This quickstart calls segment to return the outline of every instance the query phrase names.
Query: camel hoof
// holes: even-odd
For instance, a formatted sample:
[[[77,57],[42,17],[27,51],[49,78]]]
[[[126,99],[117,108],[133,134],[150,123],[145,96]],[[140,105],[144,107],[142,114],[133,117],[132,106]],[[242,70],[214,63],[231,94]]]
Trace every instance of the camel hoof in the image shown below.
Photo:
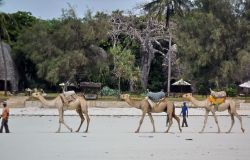
[[[73,129],[70,129],[70,132],[73,132]]]
[[[85,130],[84,133],[87,133],[88,131],[89,130]]]
[[[201,134],[202,132],[203,134],[203,131],[199,131],[201,132],[197,132]]]
[[[137,131],[136,129],[135,133],[139,133],[138,129]]]
[[[245,131],[246,130],[242,128],[242,132],[244,133]]]
[[[168,130],[166,130],[165,133],[168,133]]]
[[[54,132],[57,133],[61,133],[58,131]]]
[[[226,134],[228,134],[232,131],[227,131]]]
[[[180,133],[182,133],[182,130],[180,128]]]
[[[77,130],[74,132],[79,132],[79,130]]]

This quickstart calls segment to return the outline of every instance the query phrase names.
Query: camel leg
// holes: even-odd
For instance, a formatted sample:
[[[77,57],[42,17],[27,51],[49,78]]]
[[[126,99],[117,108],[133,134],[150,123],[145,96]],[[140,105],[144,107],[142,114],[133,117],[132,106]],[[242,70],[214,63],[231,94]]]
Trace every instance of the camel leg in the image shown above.
[[[206,110],[205,115],[205,117],[203,127],[201,131],[198,133],[203,133],[206,125],[209,112],[209,111]]]
[[[180,120],[178,116],[174,115],[173,118],[175,118],[178,124],[178,126],[181,133],[182,131],[182,130],[180,126]]]
[[[57,131],[55,132],[58,133],[59,133],[61,129],[61,124],[63,121],[63,110],[62,109],[58,109],[59,115],[59,126]]]
[[[68,126],[65,122],[62,122],[62,125],[63,123],[65,127],[71,132],[74,130]]]
[[[166,127],[168,127],[169,120],[168,115],[167,113],[166,120]]]
[[[142,115],[141,120],[140,120],[138,128],[135,132],[136,133],[138,133],[143,122],[146,112],[143,112]]]
[[[155,127],[153,118],[151,113],[148,112],[149,117],[151,121],[153,128],[153,132],[155,132]]]
[[[218,133],[220,133],[220,128],[218,123],[217,114],[216,116],[215,111],[212,111],[212,113],[213,115],[218,128]]]
[[[64,117],[63,119],[64,113],[63,109],[64,108],[60,109],[59,114],[60,118],[59,119],[60,126],[59,124],[59,131],[60,133],[61,124],[62,124],[69,130],[70,130],[71,133],[73,131],[72,128],[70,128],[64,121]],[[61,114],[60,115],[60,113],[61,113]]]
[[[82,112],[81,108],[77,108],[76,111],[79,115],[81,119],[81,120],[80,124],[78,128],[75,132],[79,132],[80,129],[85,119],[82,113]]]
[[[234,115],[230,113],[231,119],[231,126],[230,129],[225,133],[230,133],[235,122],[234,117]]]
[[[87,122],[87,126],[85,132],[86,134],[88,131],[90,120],[88,113],[85,113],[85,115]]]
[[[172,115],[170,115],[168,116],[169,122],[168,129],[164,132],[167,133],[168,133],[170,129],[170,127],[171,127],[173,123],[172,119]]]
[[[243,128],[242,119],[240,115],[236,112],[236,113],[233,114],[239,119],[241,125],[241,129],[244,134],[245,129]]]

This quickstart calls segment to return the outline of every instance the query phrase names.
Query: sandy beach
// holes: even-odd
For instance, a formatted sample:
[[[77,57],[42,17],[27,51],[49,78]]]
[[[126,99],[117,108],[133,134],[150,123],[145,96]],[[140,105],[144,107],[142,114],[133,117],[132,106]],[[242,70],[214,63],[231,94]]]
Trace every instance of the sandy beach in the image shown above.
[[[110,114],[105,116],[97,115],[93,115],[93,109],[90,113],[92,112],[89,133],[83,133],[87,123],[84,123],[80,133],[71,133],[64,127],[62,127],[62,133],[55,133],[58,126],[58,116],[45,115],[11,115],[9,122],[10,129],[12,133],[8,134],[0,134],[0,141],[1,142],[0,153],[1,159],[8,160],[66,160],[70,159],[79,160],[85,159],[88,160],[114,160],[119,159],[152,160],[150,159],[161,160],[169,159],[172,160],[193,160],[208,159],[219,160],[223,159],[232,160],[248,160],[250,155],[249,151],[250,145],[250,115],[243,116],[243,122],[246,132],[242,133],[240,129],[240,125],[237,119],[231,134],[224,133],[229,129],[230,123],[230,117],[226,116],[219,116],[218,118],[222,133],[218,134],[216,126],[213,117],[209,116],[208,123],[204,134],[198,133],[202,127],[204,118],[203,116],[189,116],[188,121],[189,127],[183,128],[183,132],[179,133],[175,120],[169,134],[163,132],[166,130],[165,123],[166,117],[160,114],[154,117],[156,128],[156,133],[152,133],[152,127],[149,118],[146,116],[140,133],[134,133],[140,120],[140,116],[131,114],[132,115],[112,115],[110,110],[106,112]],[[70,111],[66,111],[65,122],[70,125],[75,130],[80,122],[79,117],[72,115]],[[54,114],[55,110],[49,111]],[[48,109],[43,109],[47,112],[49,113]],[[15,112],[12,108],[12,113]],[[95,111],[97,113],[104,114],[99,112]]]

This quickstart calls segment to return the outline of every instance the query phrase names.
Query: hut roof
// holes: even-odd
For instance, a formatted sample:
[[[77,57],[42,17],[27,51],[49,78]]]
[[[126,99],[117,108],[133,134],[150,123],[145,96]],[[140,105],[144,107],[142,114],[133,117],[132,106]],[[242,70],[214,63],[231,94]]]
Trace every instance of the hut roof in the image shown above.
[[[10,81],[11,85],[11,90],[17,91],[18,89],[18,75],[12,58],[10,52],[11,54],[11,49],[9,45],[3,42],[3,51],[4,51],[2,54],[2,49],[0,44],[0,80],[5,80],[5,68],[3,59],[3,55],[4,55],[6,63],[7,71],[7,80]]]

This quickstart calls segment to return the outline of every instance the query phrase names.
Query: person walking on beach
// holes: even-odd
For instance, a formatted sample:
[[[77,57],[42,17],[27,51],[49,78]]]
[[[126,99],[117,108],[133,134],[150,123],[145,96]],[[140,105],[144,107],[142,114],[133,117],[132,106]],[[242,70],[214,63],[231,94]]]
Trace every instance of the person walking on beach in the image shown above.
[[[0,129],[0,133],[4,132],[3,131],[3,126],[5,128],[5,132],[8,133],[9,133],[8,123],[9,113],[9,108],[7,107],[7,103],[5,102],[3,102],[3,106],[2,115],[0,118],[2,118],[1,128]]]
[[[182,110],[180,114],[181,116],[181,113],[183,117],[182,126],[183,128],[185,123],[185,127],[189,127],[188,126],[187,122],[186,117],[188,117],[188,107],[186,106],[186,102],[183,102]]]

